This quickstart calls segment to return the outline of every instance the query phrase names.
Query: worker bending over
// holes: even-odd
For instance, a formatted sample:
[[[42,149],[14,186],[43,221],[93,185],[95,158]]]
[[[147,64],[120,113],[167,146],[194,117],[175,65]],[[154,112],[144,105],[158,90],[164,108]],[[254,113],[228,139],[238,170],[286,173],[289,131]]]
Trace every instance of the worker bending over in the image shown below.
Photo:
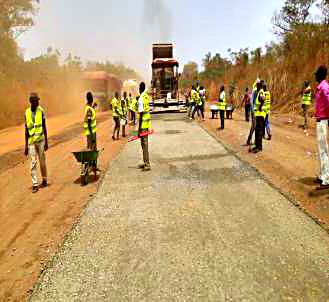
[[[85,105],[84,120],[84,135],[86,136],[87,140],[87,149],[94,151],[98,150],[97,149],[96,132],[97,132],[96,117],[96,112],[94,108],[94,104],[92,92],[88,92],[86,96],[87,102],[86,107]]]
[[[148,135],[143,135],[143,133],[148,132],[151,127],[151,121],[150,104],[151,98],[149,94],[147,93],[145,83],[141,81],[139,89],[140,95],[138,102],[139,121],[138,134],[140,136],[143,155],[143,164],[139,165],[139,168],[143,169],[143,171],[150,171],[151,169],[149,158],[148,143]]]
[[[256,122],[255,133],[255,146],[250,150],[254,153],[257,153],[261,151],[262,151],[262,143],[264,132],[266,113],[264,109],[265,97],[265,96],[263,88],[263,81],[260,81],[257,85],[257,94],[255,102],[255,106],[254,113]]]
[[[302,106],[304,119],[304,123],[303,128],[306,130],[308,127],[308,112],[311,105],[312,99],[312,90],[309,81],[305,81],[304,85],[302,101]]]
[[[112,112],[112,114],[115,126],[114,127],[112,138],[113,140],[117,139],[117,140],[119,139],[120,127],[120,107],[119,96],[118,92],[115,92],[115,95],[111,102]]]
[[[225,88],[223,84],[220,88],[219,95],[218,105],[217,105],[219,110],[220,116],[220,120],[221,124],[219,129],[223,130],[225,126],[225,119],[226,103],[226,99]]]
[[[31,93],[29,99],[30,103],[30,107],[26,109],[25,114],[25,150],[24,154],[30,156],[31,160],[32,193],[36,193],[39,188],[37,176],[37,157],[39,160],[40,167],[41,171],[42,179],[41,187],[47,187],[47,177],[46,158],[45,153],[48,149],[48,143],[46,121],[44,110],[39,105],[39,101],[40,99],[37,93]]]

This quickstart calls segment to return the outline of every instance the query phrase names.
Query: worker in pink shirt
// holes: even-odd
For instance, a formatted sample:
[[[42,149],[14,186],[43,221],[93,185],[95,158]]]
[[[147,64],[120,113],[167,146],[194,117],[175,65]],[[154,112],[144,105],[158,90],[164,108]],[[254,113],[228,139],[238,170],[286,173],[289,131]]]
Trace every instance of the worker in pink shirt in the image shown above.
[[[329,189],[329,157],[327,137],[328,130],[329,112],[329,85],[326,79],[327,77],[327,70],[326,66],[320,66],[317,70],[315,74],[316,81],[320,84],[317,86],[315,98],[316,100],[315,108],[316,128],[317,134],[318,150],[320,165],[320,172],[319,177],[314,181],[320,185],[317,189],[320,190],[325,189]]]

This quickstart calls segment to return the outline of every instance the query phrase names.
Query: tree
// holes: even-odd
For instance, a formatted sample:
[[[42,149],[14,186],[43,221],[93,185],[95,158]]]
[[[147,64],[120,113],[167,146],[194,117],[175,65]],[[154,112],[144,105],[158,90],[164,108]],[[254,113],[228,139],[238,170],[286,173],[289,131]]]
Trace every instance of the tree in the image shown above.
[[[274,26],[274,32],[277,34],[282,35],[288,32],[292,32],[296,26],[305,24],[310,16],[310,9],[312,5],[317,1],[315,0],[286,0],[281,10],[275,13],[272,22]]]

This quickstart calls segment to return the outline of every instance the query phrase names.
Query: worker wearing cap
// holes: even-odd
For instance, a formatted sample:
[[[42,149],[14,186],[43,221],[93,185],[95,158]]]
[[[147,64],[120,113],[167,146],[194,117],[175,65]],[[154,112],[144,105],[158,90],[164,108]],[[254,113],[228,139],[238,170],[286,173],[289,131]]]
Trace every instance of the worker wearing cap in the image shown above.
[[[140,95],[138,102],[139,121],[138,134],[141,140],[141,145],[143,153],[143,164],[139,165],[139,168],[143,169],[143,171],[150,171],[151,169],[149,158],[148,143],[148,135],[141,135],[150,130],[151,126],[151,121],[150,104],[151,98],[149,94],[147,93],[145,83],[141,81],[139,89]]]
[[[327,138],[328,134],[329,108],[329,85],[326,79],[327,77],[327,70],[326,66],[320,66],[315,74],[316,81],[320,84],[317,87],[315,97],[316,101],[315,108],[316,128],[318,147],[318,153],[320,165],[320,170],[319,177],[314,181],[320,185],[317,189],[329,189],[329,155]]]
[[[119,139],[120,127],[120,110],[121,106],[119,100],[119,93],[115,91],[115,95],[111,102],[112,112],[112,114],[114,122],[114,128],[112,138],[113,140],[117,139],[117,140]]]
[[[306,129],[308,128],[308,112],[311,105],[312,99],[312,90],[309,81],[305,81],[304,85],[302,101],[303,114],[304,118],[304,123],[303,128]]]
[[[260,83],[260,79],[258,77],[257,79],[253,85],[253,89],[251,99],[251,123],[250,130],[246,145],[250,146],[252,143],[252,138],[255,131],[256,125],[256,120],[254,112],[256,98],[258,94],[257,88],[257,84]]]
[[[225,88],[223,84],[220,88],[219,97],[219,99],[217,105],[219,110],[220,116],[220,118],[221,124],[219,129],[224,130],[225,126],[225,119],[226,103],[226,99]]]
[[[270,126],[270,118],[271,100],[271,94],[269,90],[268,89],[266,84],[264,84],[263,86],[265,101],[264,99],[264,104],[263,108],[266,114],[264,128],[264,133],[263,137],[265,138],[265,131],[267,135],[268,136],[267,139],[270,140],[271,140],[272,136]]]
[[[254,153],[257,153],[261,151],[262,151],[262,143],[264,132],[264,127],[266,115],[265,109],[264,111],[265,96],[263,88],[263,81],[260,81],[257,85],[257,96],[256,96],[254,112],[256,122],[255,133],[255,146],[250,150]]]
[[[47,177],[46,158],[45,153],[48,149],[48,143],[46,121],[44,110],[42,108],[39,104],[40,99],[37,93],[31,93],[29,99],[30,103],[30,107],[26,109],[25,114],[25,156],[29,155],[31,159],[32,192],[35,193],[37,192],[39,188],[37,176],[37,157],[39,161],[41,171],[42,179],[41,187],[45,187],[48,185],[47,181]]]
[[[96,112],[94,108],[94,103],[93,96],[91,92],[88,92],[86,96],[87,102],[87,103],[85,107],[84,118],[84,126],[83,124],[84,130],[84,135],[86,136],[87,140],[87,149],[94,151],[98,150],[97,149],[96,134],[97,130],[96,119]]]

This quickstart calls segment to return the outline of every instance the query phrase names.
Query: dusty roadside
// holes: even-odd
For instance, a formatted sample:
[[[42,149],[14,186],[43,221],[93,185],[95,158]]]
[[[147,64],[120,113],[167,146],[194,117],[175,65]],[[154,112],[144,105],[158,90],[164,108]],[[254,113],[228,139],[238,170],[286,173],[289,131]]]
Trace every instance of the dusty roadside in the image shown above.
[[[1,147],[0,152],[0,217],[0,301],[23,301],[37,279],[45,264],[49,260],[77,220],[89,200],[97,191],[100,179],[82,188],[79,183],[79,166],[70,152],[84,148],[85,142],[81,129],[81,115],[73,114],[49,119],[48,126],[50,137],[50,148],[47,154],[50,187],[41,190],[36,194],[32,194],[29,173],[29,161],[23,154],[22,127],[8,128],[0,132]],[[122,140],[114,143],[110,138],[112,120],[108,114],[98,114],[98,148],[105,148],[100,157],[99,163],[102,177],[111,160],[118,154],[126,141]],[[8,137],[13,137],[9,144]]]
[[[248,152],[248,148],[244,146],[249,132],[249,125],[244,119],[243,113],[238,111],[234,115],[234,120],[226,120],[226,129],[222,131],[217,130],[220,121],[216,119],[212,120],[208,112],[206,122],[200,123],[203,127],[216,136],[235,152],[237,156],[253,165],[271,182],[284,193],[292,199],[294,203],[307,213],[319,223],[329,230],[329,191],[315,191],[316,185],[312,182],[318,171],[317,150],[314,126],[308,130],[307,136],[299,126],[301,118],[278,114],[272,114],[272,125],[273,139],[270,141],[264,141],[264,151],[260,154],[255,155]]]

